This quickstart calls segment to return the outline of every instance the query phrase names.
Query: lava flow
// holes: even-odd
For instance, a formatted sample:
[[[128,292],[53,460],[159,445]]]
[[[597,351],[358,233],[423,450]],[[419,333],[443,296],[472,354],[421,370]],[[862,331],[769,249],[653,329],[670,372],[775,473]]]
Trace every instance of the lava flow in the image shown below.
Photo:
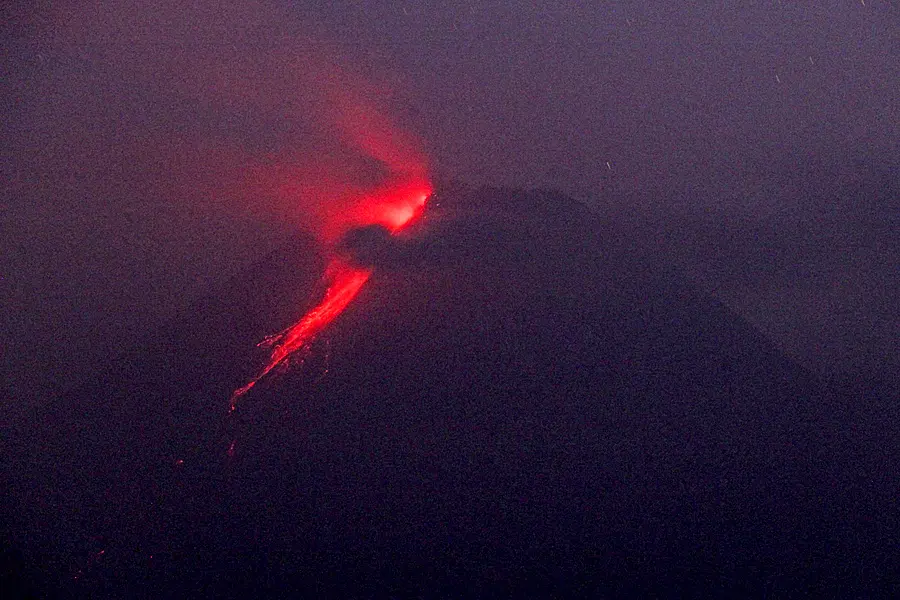
[[[372,269],[353,266],[343,259],[336,257],[331,260],[325,274],[330,282],[322,301],[308,312],[295,324],[278,334],[267,339],[273,346],[268,362],[258,375],[232,393],[230,410],[235,411],[237,400],[296,352],[308,346],[313,339],[349,305],[372,274]],[[348,227],[376,224],[385,226],[394,234],[399,233],[420,214],[430,193],[430,185],[420,182],[408,182],[401,185],[392,185],[367,196],[334,227],[345,231]]]

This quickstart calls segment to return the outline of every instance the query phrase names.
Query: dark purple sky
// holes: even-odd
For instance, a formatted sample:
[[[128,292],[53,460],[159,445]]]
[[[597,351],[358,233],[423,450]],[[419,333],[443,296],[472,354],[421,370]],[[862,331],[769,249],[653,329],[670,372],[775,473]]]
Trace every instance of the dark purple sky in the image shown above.
[[[900,330],[891,299],[899,292],[897,235],[900,140],[900,11],[894,1],[650,3],[644,2],[493,2],[240,3],[240,7],[184,9],[179,2],[123,3],[44,3],[42,10],[25,3],[3,9],[3,119],[0,290],[3,368],[16,398],[29,399],[54,377],[69,379],[170,316],[174,310],[257,259],[296,229],[314,227],[312,212],[366,182],[373,169],[365,154],[402,165],[424,149],[436,178],[480,183],[556,187],[617,216],[652,217],[663,240],[694,276],[810,364],[887,373],[896,366]],[[276,188],[288,178],[303,180],[309,201],[294,203]]]

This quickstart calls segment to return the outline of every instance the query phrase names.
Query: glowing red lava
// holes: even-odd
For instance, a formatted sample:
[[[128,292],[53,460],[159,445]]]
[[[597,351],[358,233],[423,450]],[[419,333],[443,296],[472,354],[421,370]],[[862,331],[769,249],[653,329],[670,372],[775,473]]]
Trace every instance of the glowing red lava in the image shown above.
[[[353,227],[377,224],[385,227],[393,233],[397,233],[404,228],[420,214],[432,189],[428,181],[420,177],[415,177],[393,181],[363,196],[361,200],[344,213],[333,218],[326,228],[326,238],[334,241]]]
[[[322,301],[308,312],[295,324],[278,334],[270,338],[274,343],[268,362],[259,374],[242,387],[235,390],[231,397],[231,411],[235,411],[237,400],[297,351],[305,347],[350,304],[371,275],[372,270],[352,266],[338,258],[333,258],[326,271],[326,276],[330,282]],[[396,234],[413,221],[421,212],[431,191],[430,185],[420,179],[387,186],[364,198],[350,214],[345,215],[338,227],[344,231],[351,226],[382,224]]]
[[[235,409],[237,399],[255,386],[257,382],[267,375],[295,352],[305,346],[326,326],[339,314],[343,311],[357,294],[370,275],[372,271],[353,268],[334,259],[328,270],[335,273],[323,300],[296,323],[276,336],[276,341],[267,364],[259,374],[244,386],[236,390],[231,396],[231,410]]]

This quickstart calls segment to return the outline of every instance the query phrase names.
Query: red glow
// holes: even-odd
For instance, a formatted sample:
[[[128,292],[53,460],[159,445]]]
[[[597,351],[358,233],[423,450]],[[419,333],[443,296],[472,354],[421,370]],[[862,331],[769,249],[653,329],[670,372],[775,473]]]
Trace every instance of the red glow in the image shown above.
[[[371,270],[354,267],[334,257],[325,273],[330,283],[322,300],[296,323],[282,332],[272,337],[273,347],[268,362],[258,375],[233,393],[231,399],[231,411],[235,409],[237,400],[252,389],[255,385],[295,353],[305,347],[350,304],[371,275]],[[343,219],[334,221],[335,230],[346,231],[349,227],[381,223],[395,234],[412,222],[421,212],[431,192],[431,184],[421,179],[415,178],[393,183],[363,197]]]
[[[343,214],[335,217],[328,228],[328,238],[335,239],[353,227],[376,224],[383,225],[393,233],[397,233],[413,221],[421,212],[433,189],[428,181],[419,177],[394,180],[362,196],[358,202]]]
[[[357,294],[370,275],[372,271],[353,268],[336,260],[328,268],[333,274],[332,283],[328,288],[323,300],[296,323],[275,337],[276,341],[267,364],[259,374],[244,386],[234,392],[231,399],[231,410],[235,409],[237,399],[254,387],[256,383],[285,361],[288,357],[308,344],[316,335],[345,309]]]

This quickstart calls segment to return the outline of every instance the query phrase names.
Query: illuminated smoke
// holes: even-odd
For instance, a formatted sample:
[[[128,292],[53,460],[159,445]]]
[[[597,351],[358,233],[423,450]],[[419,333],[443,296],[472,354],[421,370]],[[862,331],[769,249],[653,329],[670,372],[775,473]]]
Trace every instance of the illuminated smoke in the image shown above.
[[[278,1],[252,0],[190,3],[162,0],[146,3],[106,0],[99,2],[52,3],[32,17],[35,31],[28,52],[39,59],[16,85],[21,94],[15,109],[27,147],[41,147],[39,158],[60,171],[61,189],[46,191],[48,197],[78,192],[78,197],[145,206],[165,206],[182,218],[208,222],[213,213],[255,222],[261,220],[304,229],[326,242],[341,233],[335,224],[357,209],[358,201],[395,181],[427,180],[427,161],[420,140],[391,118],[393,102],[403,102],[403,95],[386,82],[397,79],[368,65],[364,76],[347,50],[321,38],[307,9]],[[170,237],[192,225],[150,208],[141,211],[142,227],[159,218],[153,228]],[[28,174],[33,166],[24,162],[19,171]]]

